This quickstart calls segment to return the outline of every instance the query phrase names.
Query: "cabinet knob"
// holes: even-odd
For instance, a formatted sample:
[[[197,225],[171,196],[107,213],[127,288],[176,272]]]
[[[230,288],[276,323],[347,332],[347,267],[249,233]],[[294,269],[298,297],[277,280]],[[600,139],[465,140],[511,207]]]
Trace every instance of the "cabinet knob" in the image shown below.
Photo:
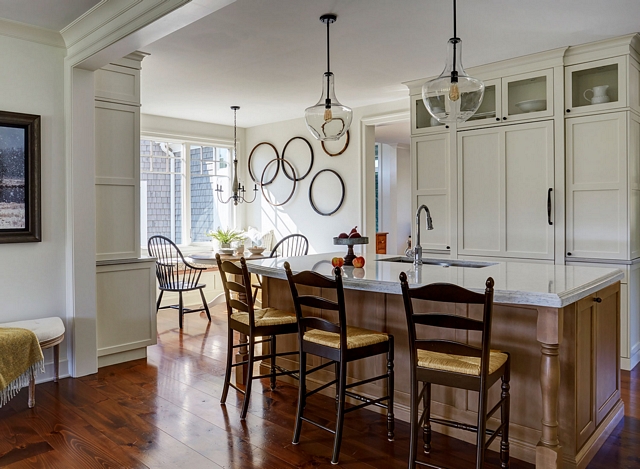
[[[449,129],[449,125],[446,125],[445,128],[448,129]]]
[[[500,121],[500,118],[498,117],[496,117],[496,121]]]
[[[594,301],[597,303],[601,303],[602,301],[602,299],[598,297],[594,298]]]
[[[567,109],[566,112],[569,113],[572,111],[569,109]]]
[[[450,246],[446,246],[446,249],[449,250],[450,248]]]
[[[567,252],[567,256],[571,256],[573,254],[571,252]]]
[[[504,117],[501,119],[506,120],[507,120],[507,117]]]

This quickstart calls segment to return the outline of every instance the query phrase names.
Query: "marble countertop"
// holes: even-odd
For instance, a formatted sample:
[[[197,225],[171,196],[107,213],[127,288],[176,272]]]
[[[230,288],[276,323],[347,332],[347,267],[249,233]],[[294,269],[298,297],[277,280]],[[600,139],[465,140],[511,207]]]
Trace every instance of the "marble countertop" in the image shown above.
[[[493,262],[489,266],[478,268],[431,265],[424,264],[416,268],[412,263],[386,262],[381,259],[397,258],[399,256],[383,255],[365,255],[365,268],[344,267],[343,281],[345,288],[395,294],[401,294],[399,274],[405,272],[411,285],[415,286],[438,282],[452,283],[480,293],[484,292],[486,279],[492,276],[495,282],[494,303],[516,304],[562,308],[622,279],[624,275],[621,270],[609,268],[559,265],[536,263],[502,262]],[[271,258],[247,262],[249,272],[275,278],[286,279],[283,265],[286,260],[290,263],[292,271],[312,270],[327,276],[332,275],[331,259],[336,256],[342,257],[345,252],[336,252],[286,258]]]

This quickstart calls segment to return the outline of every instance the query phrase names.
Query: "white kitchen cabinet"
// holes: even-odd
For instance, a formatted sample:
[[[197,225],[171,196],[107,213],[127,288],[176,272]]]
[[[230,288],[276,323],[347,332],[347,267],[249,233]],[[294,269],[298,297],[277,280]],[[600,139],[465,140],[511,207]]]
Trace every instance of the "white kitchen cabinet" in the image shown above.
[[[537,122],[458,132],[458,253],[462,255],[490,256],[532,259],[554,259],[553,205],[554,195],[554,142],[552,121]]]
[[[458,124],[458,129],[473,128],[523,121],[527,121],[548,118],[554,116],[553,68],[507,76],[499,79],[485,80],[485,93],[482,104],[478,110],[467,122]]]
[[[438,122],[427,110],[424,104],[421,94],[411,95],[411,135],[422,135],[437,132],[442,132],[442,131],[450,128],[449,125],[445,125]]]
[[[412,182],[412,213],[415,213],[418,207],[423,204],[428,206],[433,220],[433,230],[426,230],[423,225],[421,232],[421,245],[424,250],[438,250],[449,252],[451,245],[450,194],[450,132],[442,133],[412,138]],[[421,220],[425,220],[424,213]]]
[[[639,256],[638,228],[639,192],[638,158],[640,130],[637,116],[626,111],[601,114],[566,119],[566,187],[567,191],[566,238],[567,258],[629,260]]]

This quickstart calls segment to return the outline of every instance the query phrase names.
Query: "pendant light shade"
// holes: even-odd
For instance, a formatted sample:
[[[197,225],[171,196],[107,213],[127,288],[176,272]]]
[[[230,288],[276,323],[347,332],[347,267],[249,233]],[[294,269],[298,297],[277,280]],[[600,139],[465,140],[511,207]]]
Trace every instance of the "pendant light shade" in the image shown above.
[[[305,121],[308,128],[311,133],[317,140],[324,141],[335,141],[342,137],[348,130],[351,124],[353,113],[350,108],[341,104],[336,98],[334,88],[334,75],[330,70],[329,37],[329,25],[336,21],[337,16],[332,14],[325,14],[320,17],[320,21],[327,25],[327,72],[323,74],[322,94],[320,99],[316,105],[310,107],[305,110]]]
[[[443,72],[436,78],[425,83],[422,88],[422,95],[424,104],[429,113],[441,123],[461,123],[470,118],[478,109],[482,102],[485,87],[483,82],[475,78],[470,77],[464,70],[461,59],[462,53],[461,39],[456,36],[456,0],[453,1],[454,20],[454,37],[448,40],[447,60]]]

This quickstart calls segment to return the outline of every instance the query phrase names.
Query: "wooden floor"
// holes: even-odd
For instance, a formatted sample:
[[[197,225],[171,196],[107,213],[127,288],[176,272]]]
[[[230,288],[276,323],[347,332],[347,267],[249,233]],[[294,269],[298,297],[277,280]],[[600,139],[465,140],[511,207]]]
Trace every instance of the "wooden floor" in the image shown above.
[[[330,466],[332,435],[309,425],[304,425],[300,445],[294,446],[291,442],[297,395],[294,387],[282,383],[274,392],[256,383],[246,422],[239,420],[240,396],[231,388],[226,407],[219,404],[226,351],[225,314],[218,308],[211,324],[194,314],[186,316],[184,331],[180,333],[174,311],[161,311],[158,317],[158,345],[150,348],[148,359],[102,368],[97,374],[78,379],[63,379],[58,384],[48,383],[37,386],[37,407],[28,410],[26,388],[0,411],[0,468],[176,468],[185,469],[218,468],[266,469],[342,467],[347,468],[407,468],[408,424],[396,422],[396,441],[387,442],[385,417],[366,409],[347,415],[339,466]],[[638,369],[622,374],[626,417],[609,438],[589,467],[593,469],[640,468],[640,373]],[[457,469],[474,468],[474,446],[435,434],[430,462]],[[308,402],[309,416],[328,423],[333,422],[334,403],[332,399],[317,395]],[[512,469],[533,468],[530,464],[512,460]],[[489,467],[497,468],[497,456],[492,454]]]

